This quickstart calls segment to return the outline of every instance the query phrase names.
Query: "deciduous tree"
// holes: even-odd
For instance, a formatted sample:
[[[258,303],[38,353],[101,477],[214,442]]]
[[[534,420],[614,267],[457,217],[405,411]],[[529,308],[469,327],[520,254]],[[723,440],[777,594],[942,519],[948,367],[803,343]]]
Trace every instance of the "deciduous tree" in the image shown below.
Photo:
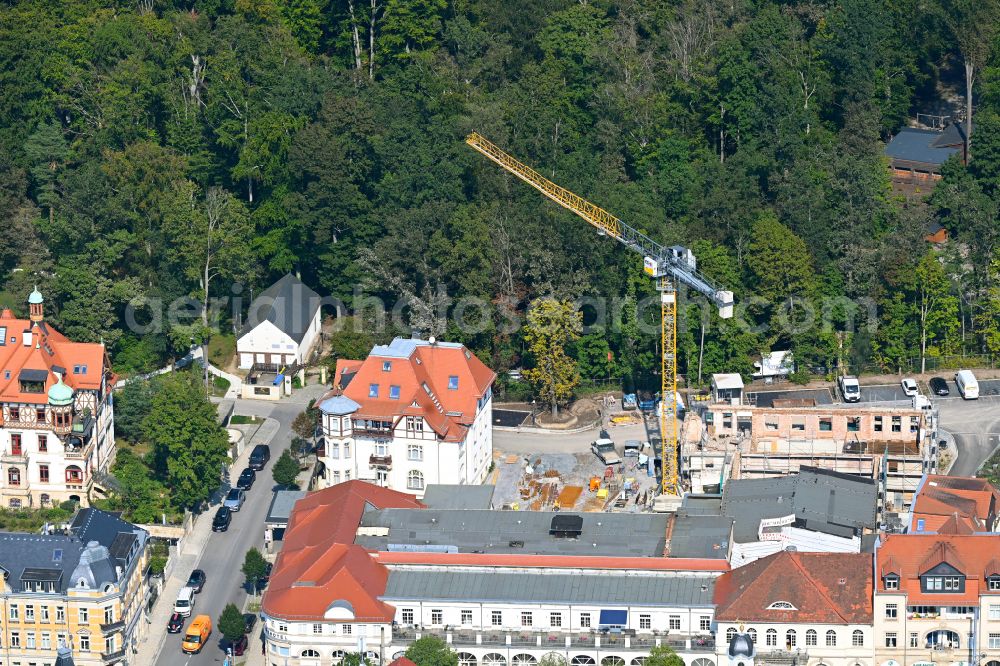
[[[535,363],[534,367],[524,371],[524,376],[534,387],[537,395],[550,406],[552,416],[557,417],[559,406],[567,403],[580,380],[576,365],[566,353],[566,345],[579,338],[582,325],[582,315],[571,302],[542,297],[532,302],[528,312],[524,336]]]

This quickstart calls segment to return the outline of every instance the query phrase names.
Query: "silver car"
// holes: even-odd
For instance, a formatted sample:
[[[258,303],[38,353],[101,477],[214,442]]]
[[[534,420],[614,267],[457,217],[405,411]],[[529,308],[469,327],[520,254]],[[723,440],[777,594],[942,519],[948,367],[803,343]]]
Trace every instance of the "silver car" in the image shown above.
[[[245,491],[239,488],[232,488],[227,495],[222,505],[234,512],[236,512],[240,510],[245,499]]]

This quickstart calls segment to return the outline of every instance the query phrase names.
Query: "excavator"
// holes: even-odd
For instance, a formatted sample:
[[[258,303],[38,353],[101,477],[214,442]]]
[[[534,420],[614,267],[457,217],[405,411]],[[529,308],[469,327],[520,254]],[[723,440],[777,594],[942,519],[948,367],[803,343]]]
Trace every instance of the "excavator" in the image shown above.
[[[690,249],[678,245],[664,246],[598,206],[549,180],[527,165],[519,161],[478,133],[472,132],[466,139],[467,145],[537,190],[549,199],[580,217],[597,229],[600,235],[610,237],[643,257],[643,272],[656,281],[661,303],[661,404],[660,417],[662,469],[661,488],[663,494],[680,496],[678,427],[677,414],[677,373],[676,358],[677,292],[678,284],[683,284],[701,294],[717,307],[721,318],[730,318],[733,314],[733,293],[723,289],[698,271],[696,259]]]

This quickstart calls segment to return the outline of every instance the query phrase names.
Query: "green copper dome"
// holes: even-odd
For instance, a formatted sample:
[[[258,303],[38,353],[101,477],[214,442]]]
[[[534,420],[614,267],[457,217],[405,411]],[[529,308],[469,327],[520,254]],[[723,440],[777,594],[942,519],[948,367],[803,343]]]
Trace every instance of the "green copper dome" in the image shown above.
[[[41,293],[36,286],[29,296],[28,301],[29,304],[42,304],[44,300]]]
[[[64,383],[61,376],[58,382],[49,389],[48,394],[48,401],[50,405],[57,406],[67,406],[73,403],[73,389]]]

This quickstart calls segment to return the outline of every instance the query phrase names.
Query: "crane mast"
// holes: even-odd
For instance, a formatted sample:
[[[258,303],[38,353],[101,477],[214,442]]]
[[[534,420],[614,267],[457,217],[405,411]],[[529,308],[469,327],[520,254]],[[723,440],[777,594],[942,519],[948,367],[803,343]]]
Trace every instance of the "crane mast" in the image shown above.
[[[678,471],[678,427],[676,409],[677,372],[676,359],[677,282],[687,285],[705,296],[717,306],[721,317],[731,317],[733,310],[733,293],[723,290],[697,271],[695,257],[688,249],[680,246],[663,246],[603,209],[549,180],[530,167],[519,161],[476,132],[466,137],[466,143],[483,155],[539,191],[546,197],[582,218],[604,235],[609,236],[643,256],[644,271],[655,279],[661,298],[661,403],[662,489],[664,493],[680,494]]]

